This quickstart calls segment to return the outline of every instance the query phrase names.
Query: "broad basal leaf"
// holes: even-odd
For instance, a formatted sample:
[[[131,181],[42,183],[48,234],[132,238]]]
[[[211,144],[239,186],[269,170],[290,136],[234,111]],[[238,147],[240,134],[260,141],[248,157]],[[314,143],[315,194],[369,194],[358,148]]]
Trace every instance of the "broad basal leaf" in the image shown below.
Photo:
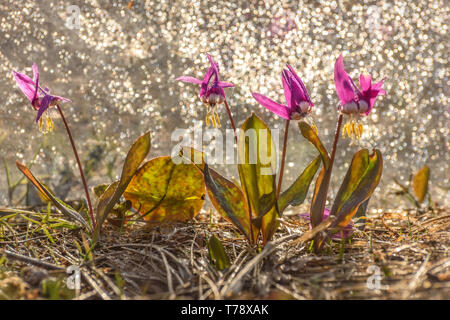
[[[303,203],[306,197],[308,190],[313,178],[321,164],[321,159],[319,155],[308,165],[302,173],[292,185],[285,191],[280,195],[278,202],[278,207],[281,214],[285,210],[288,205],[295,206],[299,205]]]
[[[208,249],[211,262],[218,270],[222,270],[227,269],[230,265],[230,261],[228,256],[222,244],[218,238],[214,235],[212,235],[208,242]]]
[[[419,170],[414,177],[412,183],[412,187],[414,194],[417,199],[417,200],[420,204],[424,200],[428,190],[428,184],[430,171],[428,166],[425,166]]]
[[[330,215],[336,216],[336,220],[331,227],[338,227],[342,228],[346,226],[357,211],[360,205],[366,201],[370,197],[377,186],[381,178],[383,162],[381,152],[375,148],[373,155],[369,155],[369,151],[365,148],[355,153],[350,167],[336,196]]]
[[[319,152],[322,158],[325,169],[328,170],[330,159],[327,151],[317,134],[316,130],[307,123],[303,121],[299,121],[298,124],[300,130],[303,136],[314,145]]]
[[[303,136],[313,144],[319,152],[321,156],[323,164],[323,168],[320,173],[316,181],[314,193],[310,211],[311,213],[311,221],[312,227],[319,225],[322,221],[323,214],[325,207],[326,197],[331,176],[331,172],[329,170],[330,159],[327,151],[323,145],[316,132],[310,125],[303,121],[299,121],[298,125]]]
[[[216,209],[225,219],[231,222],[248,238],[250,243],[255,243],[258,233],[256,232],[251,224],[250,214],[247,200],[245,195],[241,188],[215,171],[209,168],[210,167],[205,163],[203,172],[209,198]]]
[[[97,221],[94,239],[97,239],[100,234],[101,228],[104,221],[115,205],[119,200],[125,190],[142,162],[146,157],[150,150],[151,144],[149,131],[136,140],[131,147],[125,160],[120,180],[110,185],[103,195],[100,197],[97,205],[96,216]]]
[[[277,219],[279,216],[276,198],[275,174],[276,170],[276,152],[275,145],[272,140],[270,130],[264,122],[253,113],[243,124],[240,132],[239,141],[239,172],[243,189],[245,192],[251,209],[253,221],[255,226],[261,229],[264,244],[270,240],[279,225]],[[270,212],[270,215],[264,216]]]
[[[165,156],[152,159],[143,165],[135,174],[124,193],[125,199],[131,201],[132,205],[143,217],[146,221],[164,222],[185,221],[190,220],[198,214],[203,205],[205,197],[205,186],[202,174],[193,164],[184,164],[186,163],[175,164],[170,156]]]
[[[184,158],[195,165],[203,174],[208,195],[215,209],[228,221],[232,223],[246,236],[250,243],[255,243],[260,230],[250,224],[251,220],[248,203],[247,199],[243,191],[237,184],[221,175],[206,164],[203,152],[190,148],[184,148],[182,153]]]
[[[37,189],[40,194],[45,195],[61,212],[69,218],[80,223],[86,228],[90,229],[90,227],[86,221],[79,213],[59,199],[50,192],[47,189],[31,172],[26,166],[16,161],[16,164],[18,168],[29,180]]]

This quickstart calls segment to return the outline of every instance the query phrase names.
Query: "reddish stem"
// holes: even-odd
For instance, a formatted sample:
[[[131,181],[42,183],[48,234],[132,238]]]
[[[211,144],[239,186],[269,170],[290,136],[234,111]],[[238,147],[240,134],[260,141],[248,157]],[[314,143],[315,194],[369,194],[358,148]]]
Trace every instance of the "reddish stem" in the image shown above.
[[[58,104],[56,104],[56,106],[63,121],[70,140],[75,157],[77,162],[82,180],[86,195],[89,209],[89,214],[92,222],[93,228],[94,230],[95,228],[95,218],[94,218],[92,206],[91,201],[89,194],[87,185],[82,167],[74,141],[72,136],[71,131],[65,118],[63,114],[62,110]]]
[[[237,135],[237,131],[232,114],[227,102],[226,98],[224,101],[224,103],[226,108],[231,124],[232,127],[234,132],[235,139],[236,145],[238,142]]]
[[[277,194],[277,200],[279,197],[279,195],[281,191],[281,188],[284,170],[286,154],[287,144],[288,134],[290,121],[291,120],[287,119],[285,128],[283,145],[282,158],[281,162],[280,173],[278,182],[277,191],[276,196]]]
[[[331,156],[330,157],[329,174],[331,177],[331,172],[332,170],[336,152],[337,146],[337,145],[339,138],[341,127],[343,119],[343,115],[344,114],[340,113],[337,124],[335,134],[334,140],[332,148]],[[326,194],[328,190],[328,188],[327,187]]]
[[[329,167],[327,172],[325,176],[327,180],[322,182],[322,183],[326,183],[324,193],[325,191],[324,202],[322,205],[322,213],[324,212],[327,196],[331,174],[335,158],[336,151],[343,119],[343,114],[341,113],[340,112],[339,117],[337,123],[332,149],[330,159]],[[317,235],[314,240],[315,244],[315,250],[316,252],[320,251],[320,250],[324,243],[324,241],[319,241],[319,239]],[[316,243],[320,242],[320,244],[319,245]]]

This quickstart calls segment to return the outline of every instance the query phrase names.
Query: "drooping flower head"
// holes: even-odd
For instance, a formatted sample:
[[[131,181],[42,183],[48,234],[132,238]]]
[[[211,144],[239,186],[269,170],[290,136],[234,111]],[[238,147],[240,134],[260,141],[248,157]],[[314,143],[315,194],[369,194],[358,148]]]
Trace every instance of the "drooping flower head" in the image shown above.
[[[358,139],[362,134],[362,125],[354,121],[352,117],[367,116],[372,111],[375,101],[378,95],[385,95],[386,93],[382,88],[384,80],[379,81],[378,83],[372,84],[372,79],[370,75],[366,76],[360,74],[360,89],[356,86],[351,78],[347,73],[344,67],[343,58],[341,54],[336,61],[334,71],[334,79],[337,93],[341,103],[338,110],[343,113],[351,116],[351,121],[344,126],[343,133],[347,132],[350,137],[356,136]]]
[[[226,82],[221,82],[219,76],[219,67],[218,63],[214,62],[210,55],[207,52],[206,54],[210,62],[210,66],[208,70],[202,80],[197,79],[190,76],[183,76],[176,79],[176,80],[185,82],[198,84],[201,86],[199,94],[201,101],[207,105],[206,125],[209,125],[210,119],[214,127],[217,121],[218,126],[220,126],[220,122],[219,117],[217,111],[217,106],[225,101],[226,97],[225,96],[224,88],[233,87],[234,84]]]
[[[282,73],[282,81],[287,105],[280,104],[258,93],[252,93],[252,96],[263,106],[272,112],[285,119],[294,120],[298,120],[302,119],[312,111],[313,104],[309,96],[305,86],[300,78],[291,66],[287,65],[288,69],[284,69]]]
[[[16,81],[22,92],[26,95],[32,106],[37,111],[36,122],[37,124],[39,121],[39,129],[43,131],[43,119],[42,117],[45,113],[46,121],[46,128],[44,132],[45,133],[53,130],[53,122],[50,116],[49,109],[50,107],[55,106],[58,101],[65,102],[71,102],[71,100],[63,97],[50,95],[50,90],[47,88],[42,89],[39,85],[39,71],[37,65],[33,63],[32,67],[33,73],[33,80],[26,75],[15,71],[12,71]]]

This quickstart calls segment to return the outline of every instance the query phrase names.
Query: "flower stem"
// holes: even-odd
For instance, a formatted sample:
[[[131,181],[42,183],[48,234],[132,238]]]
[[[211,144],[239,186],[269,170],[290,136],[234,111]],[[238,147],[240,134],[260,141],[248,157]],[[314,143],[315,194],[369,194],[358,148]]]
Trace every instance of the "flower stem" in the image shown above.
[[[324,196],[323,200],[324,202],[321,207],[322,212],[324,211],[328,192],[331,175],[332,170],[335,158],[336,151],[341,129],[341,127],[343,119],[343,114],[341,113],[340,112],[339,117],[337,123],[332,149],[331,153],[329,166],[328,170],[325,175],[325,180],[321,183],[325,183]],[[325,239],[320,240],[318,235],[314,238],[314,242],[315,252],[319,252],[324,244],[325,240]]]
[[[337,146],[338,141],[339,139],[341,127],[343,119],[343,114],[340,114],[338,120],[336,128],[335,135],[330,158],[330,163],[329,167],[330,175],[331,177],[331,172],[333,165],[335,157]]]
[[[70,140],[73,151],[78,165],[83,184],[88,203],[89,213],[92,222],[92,226],[94,230],[95,228],[95,218],[94,218],[92,206],[84,174],[82,167],[74,141],[72,137],[71,131],[65,118],[63,114],[62,110],[58,104],[56,104],[56,106],[63,121]]]
[[[284,135],[283,147],[281,163],[280,171],[277,189],[277,193],[276,194],[278,200],[279,196],[279,195],[281,191],[281,188],[284,170],[286,154],[287,144],[288,135],[290,120],[288,119],[287,118],[286,123]]]
[[[330,179],[335,157],[337,146],[338,141],[339,139],[341,127],[343,119],[343,114],[340,113],[339,116],[337,123],[332,149],[330,159],[329,167],[327,172],[326,177],[328,177],[327,181],[323,181],[322,183],[326,183],[324,193],[324,202],[326,202]],[[323,208],[325,208],[325,203],[323,203]]]
[[[234,132],[235,140],[236,144],[238,143],[237,132],[233,117],[230,109],[226,99],[225,98],[224,103],[226,108],[231,124],[232,127]]]

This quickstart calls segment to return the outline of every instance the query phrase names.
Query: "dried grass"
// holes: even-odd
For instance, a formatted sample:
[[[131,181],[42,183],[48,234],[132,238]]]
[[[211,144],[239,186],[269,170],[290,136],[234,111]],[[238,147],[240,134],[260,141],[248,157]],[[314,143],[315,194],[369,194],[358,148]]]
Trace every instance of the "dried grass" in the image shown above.
[[[87,238],[80,229],[70,230],[66,227],[50,228],[51,222],[38,224],[43,215],[33,211],[6,209],[0,210],[0,256],[4,256],[0,263],[0,298],[29,299],[48,297],[42,289],[44,279],[55,278],[64,284],[66,277],[65,269],[71,265],[81,265],[82,287],[72,297],[76,299],[442,299],[450,299],[450,259],[448,255],[450,215],[447,209],[441,208],[426,212],[411,210],[378,213],[368,216],[364,231],[357,230],[350,243],[329,242],[321,255],[310,253],[309,242],[296,240],[308,231],[308,224],[296,214],[283,217],[275,239],[258,253],[257,249],[249,247],[246,241],[232,225],[216,217],[211,220],[207,213],[200,214],[192,223],[153,226],[137,223],[121,230],[111,224],[106,225],[102,241],[93,252],[89,251]],[[220,272],[210,265],[206,243],[211,234],[216,234],[226,249],[232,264],[226,271]],[[366,283],[376,270],[380,270],[380,286],[371,290]],[[4,294],[3,282],[18,288],[15,293]],[[64,218],[52,212],[50,217],[58,221]],[[57,298],[65,297],[62,293]]]

